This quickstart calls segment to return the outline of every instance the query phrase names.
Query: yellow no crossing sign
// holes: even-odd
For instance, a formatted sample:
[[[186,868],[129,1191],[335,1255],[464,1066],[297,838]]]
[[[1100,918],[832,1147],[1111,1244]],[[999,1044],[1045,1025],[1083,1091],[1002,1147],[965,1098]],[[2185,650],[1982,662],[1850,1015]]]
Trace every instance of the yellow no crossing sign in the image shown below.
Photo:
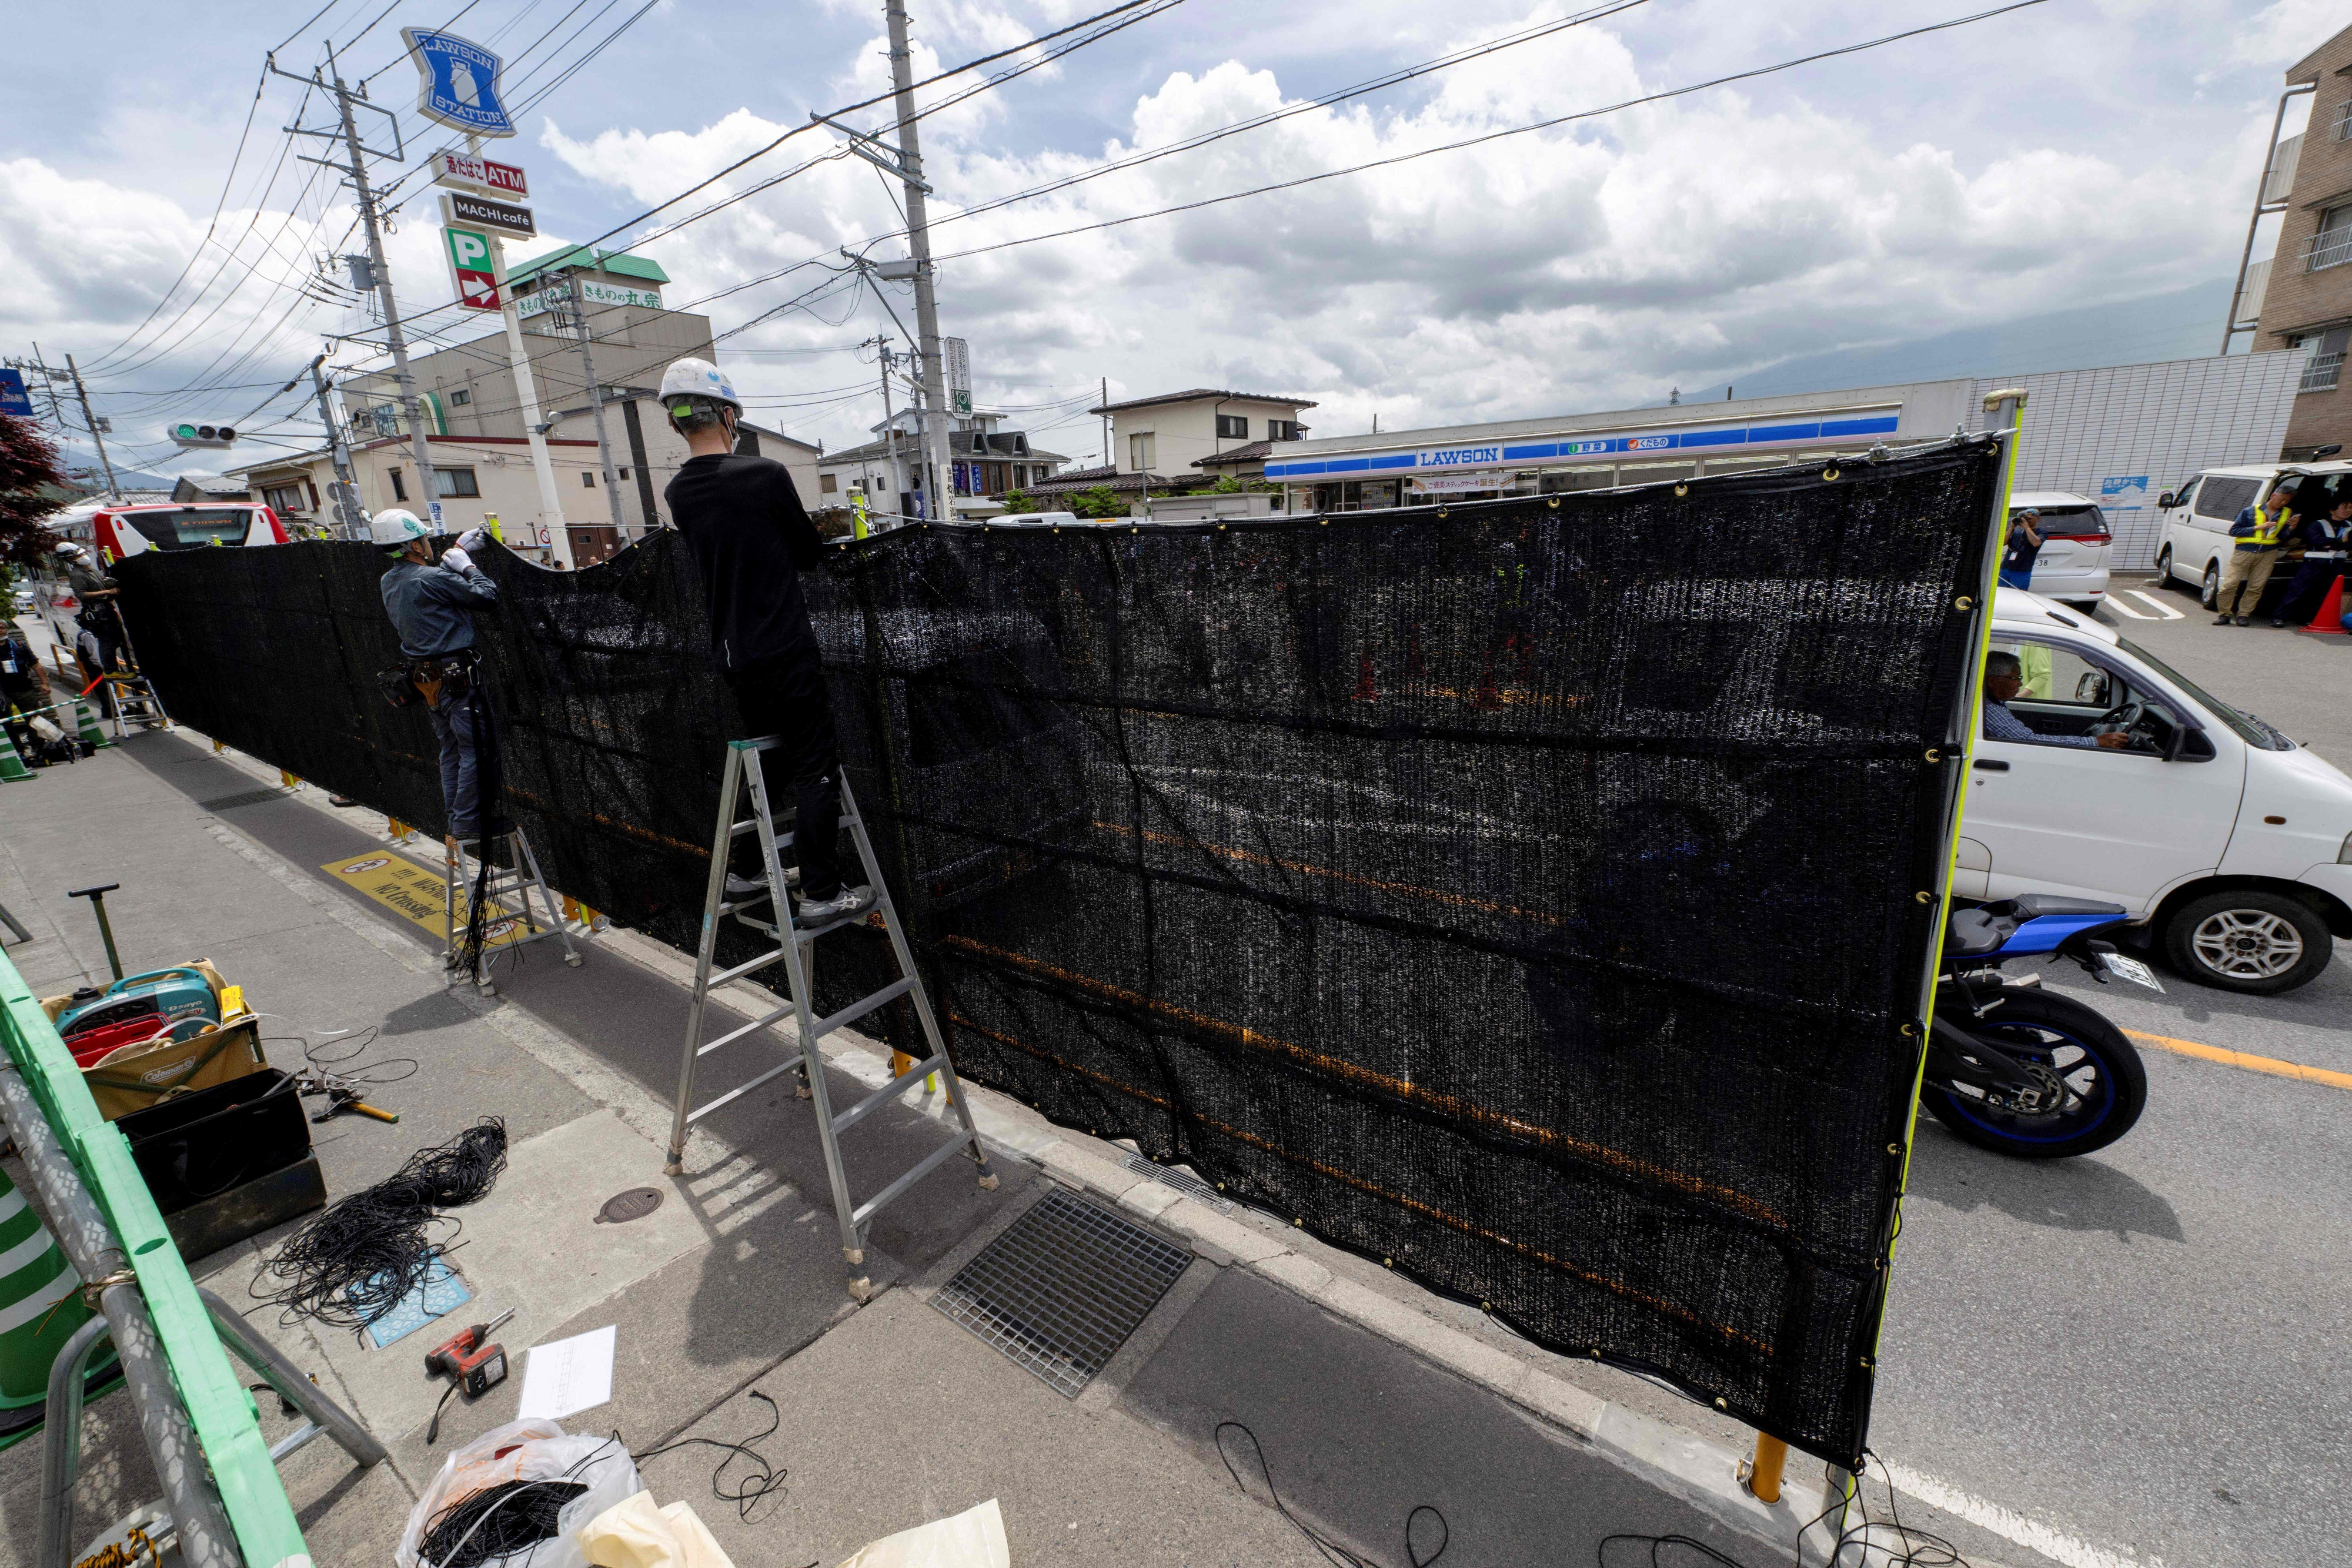
[[[326,863],[320,869],[424,931],[437,944],[446,937],[446,883],[441,875],[388,851],[345,857]],[[484,946],[506,946],[530,935],[523,920],[502,905],[495,905],[484,925]],[[462,927],[470,911],[465,888],[460,888],[456,900],[456,921]]]

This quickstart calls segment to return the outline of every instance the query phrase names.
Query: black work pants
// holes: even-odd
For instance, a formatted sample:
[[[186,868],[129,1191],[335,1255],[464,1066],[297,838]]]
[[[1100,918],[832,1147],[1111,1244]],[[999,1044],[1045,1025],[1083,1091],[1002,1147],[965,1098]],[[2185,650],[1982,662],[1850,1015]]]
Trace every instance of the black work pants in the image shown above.
[[[2279,617],[2293,625],[2303,626],[2317,612],[2329,587],[2346,570],[2346,562],[2340,559],[2306,559],[2299,566],[2278,612]]]
[[[798,859],[802,897],[823,902],[840,894],[842,883],[838,838],[840,815],[837,747],[826,686],[819,659],[814,653],[752,664],[726,676],[742,716],[744,739],[776,736],[782,744],[761,754],[762,777],[772,786],[790,785],[796,812],[793,852],[783,856],[786,865]],[[747,837],[751,856],[756,861],[757,846]]]

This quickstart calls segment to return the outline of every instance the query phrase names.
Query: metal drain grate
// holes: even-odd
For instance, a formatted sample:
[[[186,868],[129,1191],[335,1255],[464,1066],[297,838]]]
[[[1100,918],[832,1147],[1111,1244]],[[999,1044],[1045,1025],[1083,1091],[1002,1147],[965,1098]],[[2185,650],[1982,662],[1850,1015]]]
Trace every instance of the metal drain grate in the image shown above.
[[[934,1297],[934,1306],[1067,1397],[1076,1397],[1115,1354],[1190,1264],[1192,1255],[1118,1217],[1056,1188],[975,1257]]]
[[[265,788],[198,801],[199,808],[212,813],[287,798],[289,793],[282,789]]]
[[[1233,1204],[1214,1188],[1189,1173],[1162,1166],[1139,1155],[1129,1156],[1126,1165],[1129,1171],[1174,1188],[1194,1200],[1209,1205],[1224,1213],[1232,1212]]]

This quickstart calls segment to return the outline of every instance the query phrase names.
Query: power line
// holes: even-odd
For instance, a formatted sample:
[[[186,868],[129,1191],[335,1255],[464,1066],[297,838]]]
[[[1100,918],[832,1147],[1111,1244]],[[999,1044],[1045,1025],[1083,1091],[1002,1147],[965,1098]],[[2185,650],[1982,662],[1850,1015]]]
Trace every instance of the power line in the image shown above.
[[[2047,0],[2014,0],[2013,4],[1884,37],[1636,98],[1598,109],[1574,112],[1416,151],[1244,190],[1180,204],[1148,212],[978,246],[940,256],[938,260],[953,260],[1113,228],[1145,220],[1197,210],[1391,166],[1693,94],[1734,82],[1747,80],[1971,24],[2043,4]]]
[[[824,119],[835,119],[878,105],[895,95],[896,89],[835,110],[828,115],[788,129],[778,137],[697,183],[577,246],[586,251],[632,228],[761,158],[786,141],[818,128]],[[1121,4],[1054,31],[1036,36],[1024,43],[981,56],[913,84],[917,88],[927,87],[1066,36],[1122,14],[1148,6],[1157,11],[1182,0],[1126,0]]]

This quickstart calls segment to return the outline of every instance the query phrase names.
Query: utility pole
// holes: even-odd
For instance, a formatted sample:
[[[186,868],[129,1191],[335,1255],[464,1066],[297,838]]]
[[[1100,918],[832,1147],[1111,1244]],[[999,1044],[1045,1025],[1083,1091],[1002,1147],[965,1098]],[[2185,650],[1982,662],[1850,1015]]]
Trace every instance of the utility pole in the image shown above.
[[[320,416],[326,430],[335,477],[332,486],[335,501],[335,514],[345,540],[360,540],[365,538],[365,522],[351,465],[349,447],[331,405],[329,384],[321,369],[326,356],[322,352],[310,366]]]
[[[110,497],[119,505],[122,499],[121,492],[104,446],[98,422],[91,410],[85,385],[79,374],[72,353],[67,353],[68,371],[75,387],[86,423],[94,444],[101,465],[107,476]]]
[[[1100,383],[1100,394],[1098,405],[1105,409],[1102,418],[1102,431],[1101,434],[1104,466],[1112,466],[1111,445],[1112,419],[1108,410],[1107,377],[1103,377]]]
[[[930,256],[926,202],[915,110],[908,19],[904,0],[886,0],[890,59],[898,123],[898,151],[902,167],[919,330],[921,454],[931,470],[927,484],[926,515],[937,520],[954,521],[948,434],[949,424],[938,319],[934,268]]]
[[[885,409],[884,437],[887,452],[891,482],[891,511],[900,514],[899,522],[904,523],[902,506],[907,487],[901,469],[888,378],[894,356],[884,338],[880,350],[880,387]]]
[[[568,271],[566,280],[571,296],[571,308],[595,425],[602,472],[617,546],[627,542],[623,506],[608,436],[603,390],[593,368],[584,293],[576,269]]]
[[[385,323],[387,346],[394,363],[394,378],[409,426],[421,500],[426,505],[432,527],[438,532],[442,517],[436,471],[431,459],[422,399],[417,392],[385,257],[375,200],[367,178],[365,153],[357,132],[353,110],[354,94],[346,87],[331,47],[328,69],[333,73],[331,89],[314,73],[307,78],[269,65],[272,71],[309,82],[334,95],[340,114],[341,138],[348,148],[349,165],[333,164],[325,160],[309,160],[343,170],[352,181],[366,231],[373,280]]]

